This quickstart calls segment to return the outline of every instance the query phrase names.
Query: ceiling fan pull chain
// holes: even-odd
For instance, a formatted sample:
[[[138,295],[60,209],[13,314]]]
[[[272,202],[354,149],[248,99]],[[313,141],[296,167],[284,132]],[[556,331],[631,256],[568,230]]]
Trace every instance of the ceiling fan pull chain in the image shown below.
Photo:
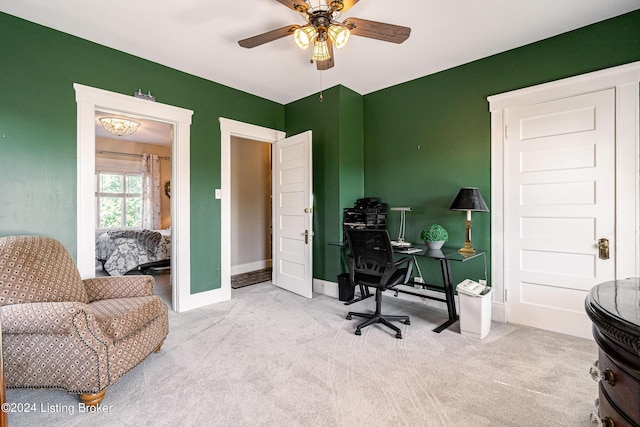
[[[320,76],[320,91],[319,102],[322,103],[323,101],[323,92],[322,75],[322,71],[319,72]]]

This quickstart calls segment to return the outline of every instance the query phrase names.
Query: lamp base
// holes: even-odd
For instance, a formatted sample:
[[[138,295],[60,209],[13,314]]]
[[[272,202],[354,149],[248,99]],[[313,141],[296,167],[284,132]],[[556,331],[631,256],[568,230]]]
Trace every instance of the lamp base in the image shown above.
[[[464,245],[458,252],[463,255],[471,255],[476,253],[475,249],[472,248],[471,241],[471,225],[472,221],[467,217],[465,229],[466,227],[466,237]]]
[[[460,248],[458,252],[463,255],[471,255],[476,253],[476,250],[471,246],[471,242],[467,240],[462,248]]]

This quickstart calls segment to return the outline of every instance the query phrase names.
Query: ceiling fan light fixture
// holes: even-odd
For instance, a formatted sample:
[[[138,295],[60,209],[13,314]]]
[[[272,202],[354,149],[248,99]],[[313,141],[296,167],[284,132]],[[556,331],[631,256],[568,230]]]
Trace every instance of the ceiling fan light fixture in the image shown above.
[[[331,58],[327,44],[326,38],[317,38],[314,44],[314,48],[312,56],[312,60],[317,61],[315,62],[325,61]]]
[[[112,117],[104,117],[99,119],[101,123],[104,128],[111,133],[118,136],[126,136],[135,133],[140,125],[141,123],[130,120]]]
[[[289,36],[293,36],[296,44],[302,49],[307,49],[313,44],[311,63],[316,61],[316,67],[320,72],[333,68],[335,64],[333,50],[343,48],[347,43],[351,35],[384,41],[398,44],[402,43],[410,36],[411,28],[366,19],[354,18],[340,19],[342,13],[352,8],[360,0],[325,0],[314,2],[310,0],[276,0],[281,4],[299,13],[306,23],[302,25],[289,25],[238,41],[239,45],[244,48],[251,48]]]
[[[329,36],[333,42],[336,49],[340,49],[346,45],[348,41],[350,34],[349,29],[345,26],[337,24],[333,24],[329,26],[327,31]]]
[[[300,48],[305,50],[309,48],[316,34],[316,29],[311,25],[306,25],[306,26],[299,28],[294,31],[294,41]]]

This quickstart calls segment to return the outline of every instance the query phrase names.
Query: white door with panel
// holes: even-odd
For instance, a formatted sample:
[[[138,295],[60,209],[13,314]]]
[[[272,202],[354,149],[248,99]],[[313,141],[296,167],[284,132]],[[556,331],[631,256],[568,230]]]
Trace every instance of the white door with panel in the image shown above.
[[[591,323],[585,314],[584,301],[588,292],[594,285],[615,278],[615,202],[615,91],[610,89],[597,92],[505,110],[506,169],[505,220],[507,229],[506,280],[508,287],[507,319],[512,322],[587,338],[591,337]]]
[[[274,270],[273,283],[282,288],[308,298],[312,297],[312,206],[313,201],[312,186],[312,132],[308,131],[279,141],[274,144],[274,225],[276,229],[274,235]]]

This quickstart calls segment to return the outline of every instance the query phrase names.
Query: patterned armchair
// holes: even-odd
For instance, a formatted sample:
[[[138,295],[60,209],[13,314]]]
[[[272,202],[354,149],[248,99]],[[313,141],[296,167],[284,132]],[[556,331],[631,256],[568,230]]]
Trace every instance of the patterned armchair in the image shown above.
[[[49,388],[62,389],[78,394],[85,404],[98,405],[104,397],[106,388],[136,366],[150,354],[159,351],[168,333],[168,311],[158,295],[152,295],[154,280],[151,276],[104,277],[82,280],[72,258],[62,244],[50,238],[34,236],[0,237],[0,320],[2,328],[2,347],[7,388]]]

